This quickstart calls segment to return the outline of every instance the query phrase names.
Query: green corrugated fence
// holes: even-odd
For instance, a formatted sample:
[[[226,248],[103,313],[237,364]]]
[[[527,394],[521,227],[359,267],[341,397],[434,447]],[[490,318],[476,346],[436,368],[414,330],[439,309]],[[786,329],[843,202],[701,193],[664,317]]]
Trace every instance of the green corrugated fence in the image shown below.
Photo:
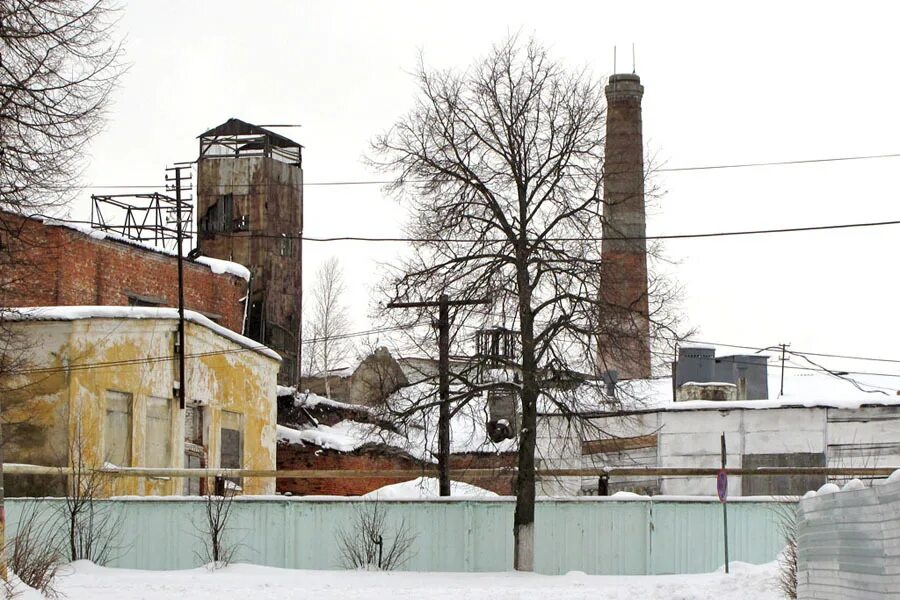
[[[536,571],[547,574],[560,574],[575,570],[590,574],[631,575],[709,572],[723,564],[722,508],[716,499],[657,498],[583,498],[538,500],[536,511]],[[358,513],[370,510],[374,502],[357,498],[237,498],[232,509],[228,539],[236,548],[235,561],[280,567],[314,569],[342,569],[338,539],[341,529],[350,531]],[[406,501],[384,500],[377,502],[391,527],[403,520],[415,538],[412,556],[404,569],[421,571],[502,571],[511,569],[513,554],[512,530],[514,498]],[[194,498],[161,499],[126,498],[98,502],[118,518],[114,558],[108,566],[145,569],[183,569],[202,565],[205,500]],[[728,502],[730,559],[753,563],[772,562],[784,544],[778,528],[783,501],[751,499]],[[7,499],[8,535],[15,535],[21,514],[30,503],[36,503],[42,518],[51,518],[63,505],[58,499]]]

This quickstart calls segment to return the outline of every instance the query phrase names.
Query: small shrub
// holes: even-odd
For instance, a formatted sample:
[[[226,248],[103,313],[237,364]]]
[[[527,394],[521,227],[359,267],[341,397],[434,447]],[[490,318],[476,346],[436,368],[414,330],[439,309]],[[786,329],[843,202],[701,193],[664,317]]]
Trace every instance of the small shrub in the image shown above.
[[[366,502],[357,506],[354,521],[346,528],[341,528],[338,532],[338,541],[343,567],[351,569],[393,570],[402,566],[413,556],[412,547],[416,537],[411,533],[405,518],[400,520],[394,528],[387,525],[386,510],[379,502]]]
[[[798,506],[794,504],[781,504],[777,510],[780,522],[779,527],[785,541],[785,547],[778,559],[778,585],[787,600],[797,600],[798,566],[797,545],[798,523]]]
[[[5,548],[9,569],[23,583],[41,592],[45,597],[53,599],[61,596],[55,587],[56,579],[63,560],[55,531],[59,520],[41,510],[37,502],[32,502],[25,507],[19,519],[18,529],[15,535],[7,541]],[[7,597],[15,597],[14,587],[7,585]]]

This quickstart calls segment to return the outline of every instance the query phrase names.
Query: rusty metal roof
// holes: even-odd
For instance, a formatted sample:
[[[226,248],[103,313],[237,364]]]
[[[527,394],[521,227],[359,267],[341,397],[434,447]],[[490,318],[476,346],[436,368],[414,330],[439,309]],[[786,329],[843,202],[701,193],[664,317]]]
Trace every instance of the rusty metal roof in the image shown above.
[[[252,135],[264,135],[270,138],[272,145],[276,147],[290,147],[303,148],[302,145],[286,137],[264,128],[244,121],[236,118],[231,118],[224,123],[201,134],[198,138],[203,138],[221,136]]]

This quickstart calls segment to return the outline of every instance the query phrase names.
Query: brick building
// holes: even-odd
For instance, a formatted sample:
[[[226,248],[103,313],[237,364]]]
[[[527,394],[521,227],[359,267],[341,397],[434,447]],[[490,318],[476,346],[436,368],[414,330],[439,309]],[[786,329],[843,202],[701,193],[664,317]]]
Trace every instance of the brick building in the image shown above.
[[[278,479],[276,492],[297,495],[323,495],[356,496],[363,495],[385,486],[412,480],[424,475],[436,476],[434,472],[425,473],[424,468],[434,469],[434,459],[422,447],[421,440],[407,438],[389,423],[380,421],[370,407],[353,405],[322,398],[313,394],[291,394],[283,387],[279,400],[276,462],[278,470],[332,470],[373,472],[371,476],[298,479]],[[516,452],[468,451],[451,453],[450,469],[510,469],[516,466]],[[464,476],[453,479],[486,489],[501,495],[513,495],[515,476],[511,470],[508,474],[495,474],[489,477]],[[379,471],[408,470],[406,475],[398,477],[380,476]]]
[[[3,223],[0,232],[3,265],[0,271],[0,307],[74,306],[85,305],[176,307],[178,302],[177,260],[175,256],[110,233],[72,226],[51,219],[29,218],[0,212]],[[249,276],[247,269],[234,263],[202,257],[184,261],[185,308],[192,310],[237,333],[242,333]]]

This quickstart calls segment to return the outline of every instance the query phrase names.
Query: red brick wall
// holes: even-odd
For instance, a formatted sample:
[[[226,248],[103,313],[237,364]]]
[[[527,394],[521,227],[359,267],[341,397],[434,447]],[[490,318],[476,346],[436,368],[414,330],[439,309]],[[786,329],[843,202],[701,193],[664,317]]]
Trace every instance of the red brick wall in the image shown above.
[[[404,455],[387,454],[382,447],[365,447],[351,453],[344,453],[319,448],[312,445],[301,446],[280,443],[277,447],[276,456],[277,470],[305,469],[310,470],[366,470],[371,471],[409,469],[409,476],[398,478],[376,476],[361,478],[301,479],[279,479],[276,483],[277,493],[289,492],[295,495],[320,495],[359,496],[384,486],[411,480],[423,475],[421,462]],[[490,468],[514,466],[516,461],[515,453],[500,455],[452,455],[450,468]],[[503,495],[512,495],[514,475],[485,478],[464,477],[459,479]]]
[[[0,240],[6,249],[0,284],[0,304],[7,306],[62,306],[95,305],[123,306],[129,303],[128,293],[164,299],[164,306],[177,307],[177,261],[175,257],[110,239],[98,240],[78,231],[64,227],[46,225],[39,221],[23,219],[4,214]],[[247,281],[239,277],[227,274],[215,274],[205,265],[184,261],[185,308],[216,316],[220,324],[234,331],[242,332]]]

